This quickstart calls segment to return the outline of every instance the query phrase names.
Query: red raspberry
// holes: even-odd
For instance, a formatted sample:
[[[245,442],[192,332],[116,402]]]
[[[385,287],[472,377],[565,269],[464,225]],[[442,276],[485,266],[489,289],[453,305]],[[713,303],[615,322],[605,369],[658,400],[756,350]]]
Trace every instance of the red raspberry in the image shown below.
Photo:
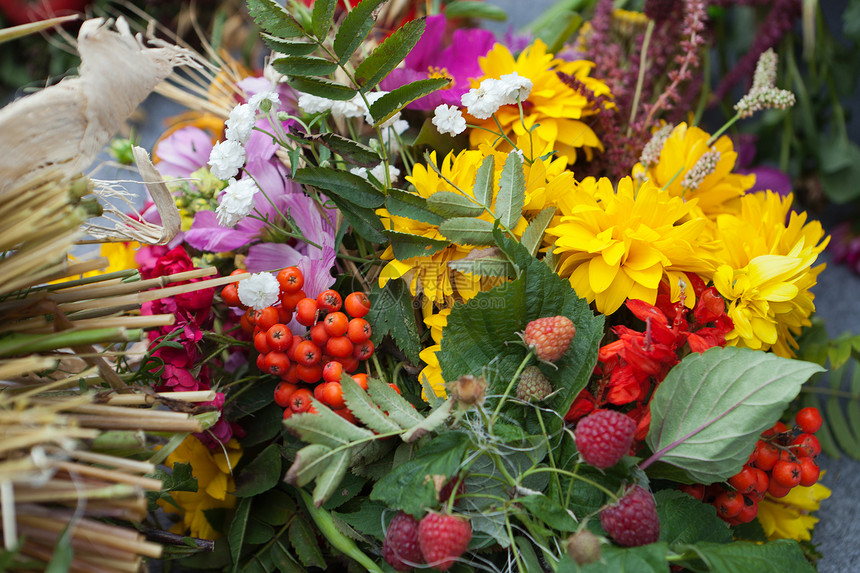
[[[658,541],[660,529],[659,519],[656,508],[656,504],[652,494],[640,486],[636,485],[628,489],[626,494],[616,503],[603,509],[599,515],[600,522],[605,531],[620,545],[629,547],[645,545]]]
[[[597,410],[579,421],[575,430],[575,440],[577,448],[586,463],[595,467],[603,469],[613,466],[629,451],[632,444],[637,425],[630,417],[612,410]]]
[[[533,347],[538,359],[550,362],[554,362],[560,359],[567,351],[576,332],[573,322],[565,316],[556,316],[537,319],[527,324],[523,338],[528,347]]]
[[[446,571],[455,563],[456,559],[466,551],[472,536],[471,522],[460,516],[430,512],[420,521],[418,528],[418,535],[421,551],[426,562],[440,571]]]
[[[401,511],[392,520],[387,530],[382,550],[385,561],[398,571],[408,571],[416,564],[424,563],[419,543],[418,535],[419,523],[412,516]]]

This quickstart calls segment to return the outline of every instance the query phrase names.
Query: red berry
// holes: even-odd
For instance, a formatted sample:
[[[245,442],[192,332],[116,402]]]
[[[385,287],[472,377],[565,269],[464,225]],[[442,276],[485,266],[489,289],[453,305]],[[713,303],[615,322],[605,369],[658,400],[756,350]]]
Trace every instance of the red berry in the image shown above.
[[[362,292],[357,291],[348,295],[344,301],[343,306],[345,311],[353,318],[361,318],[367,315],[371,306],[370,301],[366,294]]]
[[[744,505],[741,511],[736,518],[740,523],[749,523],[756,517],[758,508],[756,499],[750,496],[744,495],[743,498]]]
[[[276,277],[280,286],[281,291],[287,293],[292,293],[301,289],[304,283],[304,276],[300,269],[296,267],[287,267],[279,272]]]
[[[358,367],[360,363],[359,360],[351,356],[343,357],[338,359],[343,365],[344,370],[347,372],[354,372]]]
[[[298,388],[294,383],[282,382],[277,385],[274,394],[274,399],[277,405],[281,407],[289,407],[289,400],[292,395]]]
[[[602,527],[619,545],[631,547],[644,545],[656,542],[659,538],[660,526],[654,498],[651,493],[640,486],[636,485],[628,489],[626,494],[614,504],[602,509],[599,516]]]
[[[315,399],[321,402],[326,402],[323,398],[324,383],[320,383],[314,387],[312,392]]]
[[[683,492],[688,494],[698,500],[702,500],[704,498],[705,490],[705,486],[702,484],[681,484],[678,489]]]
[[[323,321],[326,332],[333,337],[346,335],[349,325],[349,320],[345,313],[339,312],[332,312],[325,316]]]
[[[279,312],[274,306],[267,306],[256,313],[255,326],[259,328],[261,331],[265,332],[279,321]]]
[[[768,490],[770,479],[766,472],[758,468],[754,468],[756,475],[756,484],[752,491],[751,496],[760,500],[764,497]]]
[[[367,374],[363,373],[359,373],[357,374],[353,374],[352,377],[357,384],[365,391],[368,389],[368,378]]]
[[[330,336],[326,331],[325,326],[323,322],[318,322],[309,329],[310,339],[316,344],[322,348],[324,348],[326,343]]]
[[[372,330],[370,324],[362,318],[354,318],[349,321],[348,326],[347,335],[350,340],[351,341],[356,344],[363,342],[371,338]]]
[[[282,373],[286,372],[290,364],[289,360],[286,354],[282,352],[272,351],[265,355],[264,363],[267,371],[271,374],[278,376]]]
[[[254,335],[254,345],[256,350],[261,354],[265,354],[273,350],[270,346],[267,341],[267,333],[263,332],[259,332]]]
[[[324,291],[318,295],[316,301],[319,308],[320,309],[326,312],[335,312],[341,309],[342,303],[342,299],[339,293],[329,288],[328,290]]]
[[[811,407],[807,407],[802,409],[796,414],[795,418],[797,426],[799,426],[802,432],[813,434],[819,430],[823,422],[822,418],[817,408]]]
[[[779,460],[780,450],[775,446],[767,442],[758,441],[756,445],[756,456],[754,462],[754,466],[764,471],[768,471],[772,469],[775,463]]]
[[[771,481],[776,483],[780,486],[791,489],[800,483],[801,475],[801,471],[800,466],[797,462],[784,460],[779,460],[774,466],[771,473]]]
[[[539,360],[554,362],[560,359],[567,351],[576,332],[573,322],[565,316],[553,316],[534,320],[528,323],[525,330],[524,341],[528,347],[533,347],[536,355]]]
[[[306,366],[298,363],[296,370],[297,375],[300,381],[310,384],[318,383],[322,377],[322,367],[319,363],[311,366]]]
[[[308,411],[312,403],[312,392],[306,388],[300,388],[293,392],[290,398],[290,408],[295,413],[300,413]]]
[[[359,360],[366,360],[370,358],[373,354],[375,347],[371,340],[367,340],[363,342],[355,345],[352,355],[355,358]]]
[[[299,377],[297,372],[298,364],[292,361],[286,372],[280,375],[282,381],[292,384],[297,384],[301,381]]]
[[[292,409],[290,407],[286,407],[283,414],[283,418],[284,420],[288,419],[292,417],[294,413]]]
[[[820,474],[820,469],[812,457],[803,457],[799,461],[801,477],[799,485],[805,487],[810,487],[818,481]]]
[[[326,344],[326,353],[335,358],[344,358],[351,355],[353,351],[353,346],[347,337],[344,336],[330,337]]]
[[[295,362],[296,358],[295,353],[298,346],[304,339],[299,336],[294,334],[292,338],[292,342],[289,348],[286,352],[290,360]]]
[[[284,324],[276,323],[269,328],[266,332],[266,340],[271,349],[281,352],[285,352],[289,347],[292,344],[293,336],[291,332]]]
[[[788,494],[791,490],[791,488],[780,485],[774,480],[771,480],[768,486],[767,493],[771,496],[777,498],[783,497]]]
[[[714,506],[716,507],[718,516],[725,520],[735,517],[740,513],[744,506],[744,496],[734,491],[724,491],[717,496],[714,502]]]
[[[328,382],[323,385],[323,393],[322,393],[324,400],[320,400],[328,404],[334,409],[340,409],[345,408],[346,405],[343,396],[342,388],[340,382]]]
[[[349,408],[342,408],[333,410],[334,413],[340,416],[347,421],[354,424],[358,421]]]
[[[465,481],[458,475],[453,475],[438,493],[438,496],[440,503],[444,504],[448,502],[452,494],[454,494],[455,500],[454,502],[456,506],[457,499],[464,495],[466,490]],[[456,493],[454,488],[456,484]]]
[[[303,290],[298,290],[293,292],[286,292],[281,295],[280,300],[283,307],[288,310],[292,312],[296,310],[297,304],[301,300],[307,297]]]
[[[278,322],[287,325],[292,319],[292,311],[286,308],[281,304],[279,304],[275,307],[278,311],[279,317]]]
[[[470,521],[460,516],[430,512],[419,522],[418,531],[419,544],[426,563],[440,571],[447,571],[466,550],[471,539],[472,531]]]
[[[224,287],[221,292],[221,298],[226,305],[230,307],[237,307],[241,306],[238,294],[238,285],[235,283],[231,283]]]
[[[339,361],[334,360],[327,363],[323,368],[323,379],[328,382],[340,382],[344,369],[343,364]]]
[[[296,361],[301,365],[308,366],[312,366],[320,363],[322,353],[319,347],[310,340],[302,340],[297,346],[295,351]]]
[[[630,417],[612,410],[596,410],[578,422],[575,431],[575,442],[578,450],[587,464],[603,469],[613,466],[630,450],[636,429],[636,424]]]
[[[806,457],[809,458],[816,458],[821,452],[821,448],[820,443],[817,437],[810,433],[800,433],[792,442],[793,447],[792,450],[798,458]]]
[[[397,571],[410,571],[413,566],[424,563],[419,543],[419,523],[410,515],[400,511],[391,521],[386,532],[382,549],[384,560]]]
[[[295,310],[296,311],[295,318],[298,323],[309,327],[316,322],[318,308],[317,303],[314,299],[308,298],[303,298],[297,302]]]
[[[747,465],[743,467],[739,473],[729,478],[728,483],[740,493],[743,494],[750,493],[755,487],[757,483],[757,477],[754,469]]]

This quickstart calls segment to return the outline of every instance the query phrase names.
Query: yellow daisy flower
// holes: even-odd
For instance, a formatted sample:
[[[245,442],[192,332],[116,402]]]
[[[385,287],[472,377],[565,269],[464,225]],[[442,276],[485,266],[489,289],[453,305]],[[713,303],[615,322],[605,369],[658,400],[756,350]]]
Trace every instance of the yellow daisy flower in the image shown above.
[[[769,540],[784,539],[794,539],[798,541],[809,541],[811,537],[811,532],[819,519],[809,514],[818,510],[822,500],[829,498],[831,494],[831,490],[819,482],[810,487],[794,487],[784,498],[774,498],[768,495],[758,504],[758,518]]]
[[[419,374],[419,380],[427,379],[437,396],[447,397],[446,383],[442,376],[437,354],[441,350],[442,330],[447,324],[447,320],[451,311],[448,307],[432,315],[432,308],[424,308],[425,315],[424,322],[429,329],[434,344],[422,350],[419,356],[426,365]],[[422,397],[425,401],[429,400],[422,388]]]
[[[206,539],[216,539],[220,534],[208,523],[204,511],[216,508],[233,508],[237,499],[231,494],[236,488],[231,472],[243,455],[242,447],[236,439],[231,439],[225,446],[225,450],[210,451],[202,442],[193,435],[189,435],[167,458],[165,465],[171,468],[177,463],[191,463],[192,474],[197,480],[198,491],[194,492],[173,491],[169,493],[181,510],[159,499],[159,505],[168,513],[183,513],[183,520],[175,524],[171,529],[174,533],[183,534],[188,531],[191,536]]]
[[[553,252],[561,258],[557,271],[560,276],[567,277],[578,295],[596,304],[597,311],[611,315],[630,297],[654,304],[659,284],[665,277],[676,284],[684,271],[700,273],[709,272],[713,267],[698,239],[708,223],[705,219],[692,217],[695,200],[686,202],[669,194],[647,181],[637,190],[629,177],[622,179],[616,192],[608,179],[587,178],[581,183],[569,202],[562,204],[560,222],[547,230],[548,240],[554,239]]]
[[[99,256],[108,259],[109,263],[105,269],[96,271],[90,271],[78,276],[64,278],[53,282],[50,284],[56,284],[80,278],[86,278],[102,274],[137,268],[137,264],[134,258],[136,251],[140,248],[141,244],[135,240],[131,242],[107,242],[101,244],[100,249]],[[82,261],[71,255],[68,255],[70,263]]]
[[[570,62],[558,59],[546,51],[547,47],[541,40],[537,40],[516,59],[505,46],[498,44],[484,57],[479,60],[484,76],[472,82],[476,88],[482,80],[489,78],[499,79],[503,75],[515,72],[531,81],[533,86],[528,98],[523,104],[523,121],[521,121],[519,108],[515,105],[502,106],[495,115],[507,136],[515,142],[528,158],[536,158],[554,150],[570,164],[577,159],[577,150],[583,150],[589,160],[595,148],[602,150],[602,145],[587,120],[597,112],[585,96],[563,83],[555,73],[560,72],[574,76],[597,96],[609,95],[610,91],[606,83],[589,76],[593,63],[583,60]],[[470,131],[470,142],[473,148],[485,143],[509,151],[511,146],[487,130],[498,133],[498,127],[492,119],[472,121],[481,127]],[[529,129],[538,124],[536,128],[529,138]]]
[[[737,157],[731,140],[726,136],[722,136],[710,147],[706,144],[711,135],[697,127],[688,127],[686,123],[681,123],[672,130],[662,149],[657,163],[649,166],[638,163],[634,166],[632,173],[638,178],[646,177],[658,187],[665,188],[671,196],[682,197],[686,200],[698,199],[698,213],[712,218],[718,214],[738,211],[740,198],[755,182],[755,175],[743,175],[732,173]],[[708,157],[702,158],[710,151],[716,151],[715,164],[703,178],[695,178],[699,184],[694,188],[684,185],[689,183],[697,168],[702,169]]]
[[[814,310],[814,296],[810,291],[825,265],[811,267],[829,241],[818,221],[806,222],[806,213],[793,212],[785,223],[793,200],[790,195],[784,199],[774,192],[746,194],[741,200],[741,211],[736,215],[725,214],[717,217],[716,230],[722,249],[716,254],[720,262],[713,276],[713,283],[728,303],[728,316],[733,320],[734,328],[726,337],[728,344],[762,350],[771,350],[779,356],[792,357],[797,346],[794,336],[799,334],[802,327],[810,325],[809,317]]]

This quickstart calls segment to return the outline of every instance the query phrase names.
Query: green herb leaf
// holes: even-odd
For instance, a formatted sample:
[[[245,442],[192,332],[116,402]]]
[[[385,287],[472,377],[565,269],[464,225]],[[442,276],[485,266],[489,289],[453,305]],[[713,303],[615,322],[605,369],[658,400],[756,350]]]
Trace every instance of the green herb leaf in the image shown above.
[[[473,0],[455,0],[445,6],[445,14],[447,18],[479,18],[500,21],[504,21],[508,18],[506,12],[501,8],[483,1]]]
[[[467,217],[455,217],[442,222],[439,226],[439,230],[441,234],[450,240],[460,245],[468,246],[481,245],[489,245],[494,242],[493,231],[494,224],[482,219],[478,219]]]
[[[372,209],[359,206],[336,195],[331,195],[329,198],[336,206],[357,233],[364,238],[374,243],[382,243],[386,242],[386,238],[383,232],[384,228],[379,218]]]
[[[444,218],[430,210],[428,205],[426,199],[416,194],[392,188],[388,188],[388,196],[385,206],[391,215],[403,217],[433,225],[437,225],[444,221]]]
[[[402,435],[403,440],[408,443],[419,439],[445,422],[452,411],[453,405],[453,398],[450,398],[438,406],[421,422],[411,428]]]
[[[324,471],[328,465],[330,460],[329,455],[332,450],[330,447],[320,444],[310,444],[299,450],[284,479],[289,483],[299,487],[303,487],[312,481]]]
[[[608,571],[615,573],[670,573],[669,565],[667,561],[668,548],[665,543],[660,542],[637,547],[623,548],[608,544],[601,546],[601,560],[582,566],[577,565],[569,556],[564,555],[558,566],[557,573],[604,573]],[[717,569],[713,571],[724,572]]]
[[[307,77],[322,76],[326,76],[334,72],[337,68],[337,64],[323,58],[308,56],[288,56],[275,59],[272,63],[273,68],[279,72],[286,75]]]
[[[271,489],[263,494],[254,498],[253,510],[254,516],[264,522],[274,526],[279,526],[287,523],[292,515],[296,512],[297,508],[295,500],[285,492],[279,489]]]
[[[523,234],[521,241],[523,245],[529,252],[532,256],[536,255],[542,243],[543,236],[551,221],[556,211],[555,207],[547,207],[538,213],[529,223]]]
[[[304,566],[326,569],[327,565],[318,544],[316,530],[303,518],[298,518],[291,525],[288,532],[289,541],[294,550],[296,555]]]
[[[374,434],[368,430],[357,427],[331,411],[326,407],[318,408],[318,414],[298,414],[284,420],[284,425],[294,430],[302,441],[309,443],[325,445],[334,448],[348,444],[353,441],[369,438]]]
[[[266,33],[260,33],[261,38],[266,45],[275,52],[290,56],[303,56],[314,52],[318,46],[316,43],[308,42],[304,42],[288,41]]]
[[[335,194],[360,207],[376,208],[382,205],[385,200],[385,196],[371,184],[361,177],[342,170],[326,167],[304,167],[299,169],[294,173],[293,178],[296,182],[318,188]]]
[[[344,19],[337,33],[333,44],[334,50],[339,59],[339,64],[344,64],[351,56],[366,37],[375,24],[375,12],[378,6],[386,0],[363,0],[354,6]]]
[[[392,117],[413,101],[445,87],[450,83],[450,79],[442,78],[419,80],[399,87],[375,101],[370,107],[370,112],[377,124],[383,123]]]
[[[425,17],[408,22],[397,29],[364,60],[358,66],[355,73],[356,78],[359,83],[361,92],[368,92],[390,73],[409,54],[423,34],[425,27]]]
[[[422,256],[430,256],[450,246],[450,242],[426,237],[393,231],[386,230],[382,233],[389,239],[395,258],[401,261],[415,257]]]
[[[424,418],[419,414],[413,406],[387,384],[374,378],[368,378],[368,393],[375,403],[387,413],[389,418],[401,426],[401,428],[410,428],[423,421]]]
[[[295,76],[290,79],[290,86],[295,90],[328,99],[341,101],[350,100],[357,94],[356,90],[335,82],[323,78],[303,77]]]
[[[229,528],[227,535],[227,539],[229,546],[233,565],[232,570],[234,573],[240,570],[240,558],[245,538],[245,534],[252,501],[251,496],[240,500],[236,511]]]
[[[252,497],[268,490],[277,485],[281,478],[281,457],[277,444],[271,444],[266,448],[240,472],[236,479],[236,490],[233,494],[238,497]]]
[[[335,10],[337,4],[337,0],[316,0],[313,5],[312,18],[312,28],[316,37],[321,41],[325,39],[332,24]]]
[[[438,191],[427,197],[427,205],[430,210],[444,217],[476,217],[480,215],[484,212],[484,208],[476,204],[469,198],[457,192],[445,191]]]
[[[373,402],[365,391],[347,373],[343,373],[341,379],[343,397],[347,406],[357,418],[369,428],[380,434],[384,433],[399,432],[402,428],[387,417],[377,405]]]
[[[714,347],[701,354],[690,354],[674,367],[656,390],[650,406],[652,419],[646,442],[655,454],[650,458],[684,469],[694,481],[707,484],[728,478],[738,472],[746,461],[762,431],[768,428],[798,393],[802,384],[813,374],[823,370],[820,366],[806,362],[781,358],[772,354],[733,347]]]
[[[557,502],[545,495],[529,495],[517,497],[517,503],[520,503],[527,508],[532,515],[548,526],[556,530],[564,532],[572,532],[576,531],[578,524],[571,514]]]
[[[306,35],[305,31],[296,19],[291,15],[279,4],[273,0],[249,0],[247,2],[249,13],[258,25],[267,33],[281,38],[289,38]]]
[[[476,173],[475,182],[473,188],[473,195],[478,203],[485,206],[490,207],[492,203],[494,194],[494,155],[489,155],[483,161]]]
[[[377,348],[385,335],[390,335],[399,349],[403,351],[412,364],[419,364],[421,347],[413,304],[413,298],[405,282],[400,279],[391,279],[382,289],[375,284],[369,294],[371,308],[365,319],[373,325],[372,340]]]
[[[521,216],[525,198],[525,182],[523,168],[523,159],[518,152],[512,152],[508,155],[501,173],[500,182],[500,188],[495,203],[495,215],[507,229],[512,229]]]
[[[815,573],[815,569],[806,559],[798,543],[794,540],[782,539],[762,544],[746,541],[738,541],[731,543],[700,542],[686,548],[696,553],[700,559],[678,564],[696,570],[702,570],[702,561],[709,571],[718,571],[722,573],[745,573],[752,571],[759,573],[783,573],[787,571],[794,573]]]
[[[331,461],[323,472],[316,480],[316,485],[313,494],[313,501],[315,506],[320,507],[331,497],[346,474],[349,465],[350,457],[350,452],[347,450],[343,450],[332,455]]]
[[[331,132],[308,135],[296,128],[291,130],[291,135],[309,143],[319,143],[334,153],[338,154],[351,163],[357,165],[364,167],[372,167],[378,165],[381,161],[379,154],[368,146]]]
[[[654,495],[660,522],[660,540],[665,542],[671,547],[680,544],[695,543],[701,541],[710,541],[718,543],[728,543],[732,541],[732,532],[725,522],[717,516],[715,507],[710,504],[705,504],[689,495],[677,490],[668,489],[659,491]]]

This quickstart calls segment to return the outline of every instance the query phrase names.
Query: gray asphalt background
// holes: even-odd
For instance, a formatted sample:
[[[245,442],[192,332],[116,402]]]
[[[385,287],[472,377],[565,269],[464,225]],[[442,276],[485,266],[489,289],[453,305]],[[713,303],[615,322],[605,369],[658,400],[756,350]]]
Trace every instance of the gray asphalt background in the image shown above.
[[[849,573],[860,571],[860,523],[857,518],[860,487],[860,462],[843,456],[837,460],[822,455],[821,464],[827,473],[822,482],[834,491],[832,497],[823,502],[813,539],[823,556],[818,565],[820,573]],[[844,332],[860,333],[860,278],[843,266],[830,265],[819,277],[819,284],[815,287],[817,315],[825,320],[829,334],[834,337]],[[507,23],[488,23],[487,27],[498,33],[505,33],[510,25],[515,29],[523,28],[546,8],[552,4],[552,0],[487,0],[507,10],[509,18]],[[147,118],[138,125],[142,145],[149,150],[163,129],[163,119],[179,112],[178,107],[153,95],[143,106]],[[833,225],[849,216],[853,209],[833,208],[823,213],[815,214],[829,230]],[[836,22],[849,0],[829,0],[822,3],[830,21]],[[850,123],[850,131],[853,141],[860,141],[860,119]],[[850,103],[855,118],[860,117],[860,98]],[[111,174],[104,171],[101,175],[109,178]],[[830,261],[826,252],[823,260]]]

